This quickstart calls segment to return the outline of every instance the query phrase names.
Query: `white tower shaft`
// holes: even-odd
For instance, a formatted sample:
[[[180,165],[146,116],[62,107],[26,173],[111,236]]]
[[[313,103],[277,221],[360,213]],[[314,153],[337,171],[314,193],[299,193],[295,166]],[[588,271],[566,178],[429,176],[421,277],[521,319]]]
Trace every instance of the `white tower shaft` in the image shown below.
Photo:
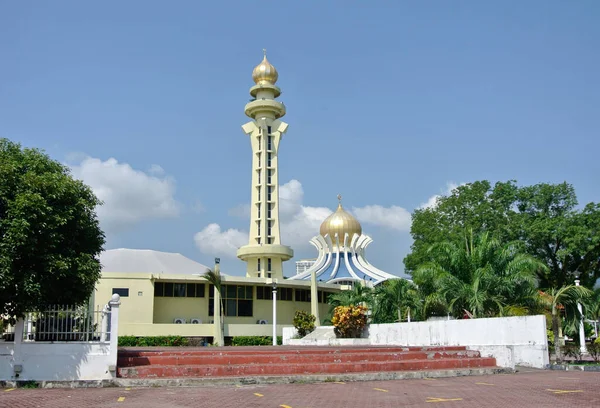
[[[250,93],[255,99],[246,104],[245,113],[254,120],[242,126],[244,133],[249,136],[253,155],[252,160],[251,217],[248,244],[238,250],[237,256],[247,262],[247,277],[283,278],[283,261],[290,259],[293,255],[291,248],[281,245],[279,218],[278,152],[282,136],[289,126],[278,118],[285,116],[285,105],[274,99],[282,93],[274,83],[278,77],[275,68],[265,58],[263,62],[255,68],[253,76],[257,84],[251,88]]]

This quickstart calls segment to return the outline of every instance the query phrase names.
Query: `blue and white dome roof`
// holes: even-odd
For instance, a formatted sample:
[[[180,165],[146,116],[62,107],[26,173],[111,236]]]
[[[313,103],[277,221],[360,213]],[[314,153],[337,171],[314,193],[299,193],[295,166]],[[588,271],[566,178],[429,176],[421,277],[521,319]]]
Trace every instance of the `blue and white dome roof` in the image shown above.
[[[366,247],[373,241],[369,236],[362,234],[362,228],[357,219],[343,209],[341,202],[341,196],[338,195],[339,204],[338,209],[323,222],[320,229],[320,235],[314,237],[310,242],[318,250],[318,257],[313,266],[306,271],[289,278],[292,279],[309,279],[314,271],[318,279],[331,283],[347,283],[351,281],[359,281],[370,280],[376,285],[388,279],[398,279],[399,277],[380,270],[371,265],[365,258]]]

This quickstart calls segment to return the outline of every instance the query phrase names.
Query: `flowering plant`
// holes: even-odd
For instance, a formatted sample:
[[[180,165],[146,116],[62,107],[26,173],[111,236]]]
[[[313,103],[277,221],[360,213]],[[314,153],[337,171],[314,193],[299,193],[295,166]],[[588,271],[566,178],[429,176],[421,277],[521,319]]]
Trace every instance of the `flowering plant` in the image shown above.
[[[367,324],[367,308],[363,306],[357,306],[352,305],[348,306],[339,306],[334,309],[333,317],[331,321],[334,326],[334,332],[338,338],[360,338],[364,329]]]

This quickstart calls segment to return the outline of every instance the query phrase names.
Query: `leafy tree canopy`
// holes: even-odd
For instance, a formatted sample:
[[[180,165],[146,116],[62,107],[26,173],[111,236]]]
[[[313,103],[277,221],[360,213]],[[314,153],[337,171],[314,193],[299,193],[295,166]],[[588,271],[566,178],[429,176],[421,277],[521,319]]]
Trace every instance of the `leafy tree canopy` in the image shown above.
[[[88,299],[100,277],[101,266],[98,258],[105,241],[94,210],[100,203],[90,188],[72,177],[67,167],[53,160],[37,149],[22,149],[21,146],[6,139],[0,139],[0,314],[5,314],[14,318],[49,304],[81,304]]]
[[[436,206],[414,210],[411,231],[414,241],[411,252],[404,260],[407,273],[411,274],[420,266],[432,260],[428,250],[431,245],[449,240],[459,245],[468,231],[478,234],[487,232],[502,242],[521,241],[527,253],[542,261],[549,268],[538,271],[539,286],[543,288],[558,287],[571,284],[577,275],[581,275],[581,284],[591,288],[600,276],[600,204],[589,203],[582,209],[576,209],[577,200],[574,188],[567,183],[555,184],[542,183],[532,186],[518,187],[515,181],[499,182],[492,186],[490,182],[483,180],[457,187],[450,195],[438,198]]]

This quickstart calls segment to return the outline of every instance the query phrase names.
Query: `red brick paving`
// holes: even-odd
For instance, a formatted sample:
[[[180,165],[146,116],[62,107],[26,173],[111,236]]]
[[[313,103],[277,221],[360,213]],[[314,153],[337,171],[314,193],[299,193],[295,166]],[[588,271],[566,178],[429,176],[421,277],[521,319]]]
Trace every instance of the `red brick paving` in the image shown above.
[[[506,408],[529,407],[600,407],[600,373],[590,372],[542,371],[525,369],[516,374],[451,378],[365,382],[301,384],[183,388],[134,388],[130,390],[122,388],[88,389],[17,389],[10,391],[0,389],[0,407],[13,408],[41,407],[45,408],[98,407],[146,408],[161,407],[217,407],[221,408],[264,407],[318,408],[345,407],[499,407]],[[124,397],[123,402],[118,402],[119,397]],[[444,400],[459,399],[453,402]]]

